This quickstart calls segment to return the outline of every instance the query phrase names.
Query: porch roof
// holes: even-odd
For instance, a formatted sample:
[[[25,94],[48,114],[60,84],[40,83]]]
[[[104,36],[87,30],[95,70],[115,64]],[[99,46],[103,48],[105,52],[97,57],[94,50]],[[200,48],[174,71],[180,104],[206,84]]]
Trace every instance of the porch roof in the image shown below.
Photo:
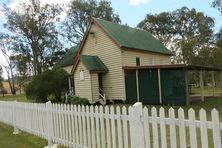
[[[73,65],[74,61],[75,63],[75,57],[76,57],[79,46],[77,45],[78,46],[74,46],[70,48],[67,52],[57,64],[59,65],[57,66],[64,67],[68,66]]]
[[[81,54],[80,59],[85,65],[86,67],[89,71],[95,71],[104,72],[108,71],[108,68],[106,66],[98,56],[82,55]]]
[[[192,70],[196,70],[211,71],[222,71],[222,68],[214,67],[207,66],[201,65],[195,65],[179,64],[171,64],[167,65],[155,65],[139,66],[123,66],[123,69],[129,70],[132,69],[177,69]]]

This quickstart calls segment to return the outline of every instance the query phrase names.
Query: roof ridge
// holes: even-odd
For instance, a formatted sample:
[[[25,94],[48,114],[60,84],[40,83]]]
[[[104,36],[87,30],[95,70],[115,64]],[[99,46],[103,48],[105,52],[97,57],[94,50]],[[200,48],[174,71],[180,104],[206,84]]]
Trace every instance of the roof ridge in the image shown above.
[[[101,26],[107,34],[121,47],[143,50],[147,51],[152,52],[163,54],[172,55],[172,52],[168,49],[165,46],[165,45],[148,31],[120,24],[98,18],[93,18],[94,22]]]
[[[127,26],[127,25],[120,24],[110,21],[99,18],[97,18],[93,17],[93,19],[97,20],[101,20],[106,22],[109,23],[116,25],[117,25],[128,28],[133,29],[146,33],[148,33],[153,36],[152,33],[146,30],[143,30],[136,27]]]

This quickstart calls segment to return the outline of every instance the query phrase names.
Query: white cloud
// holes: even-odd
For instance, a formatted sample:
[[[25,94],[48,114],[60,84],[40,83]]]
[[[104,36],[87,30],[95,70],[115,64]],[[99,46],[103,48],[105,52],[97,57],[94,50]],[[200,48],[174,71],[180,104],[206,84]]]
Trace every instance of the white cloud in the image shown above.
[[[132,5],[138,5],[145,4],[151,1],[152,0],[129,0],[129,4]]]
[[[8,4],[8,8],[9,7],[12,9],[16,10],[20,10],[21,9],[22,11],[22,5],[20,4],[25,3],[29,3],[32,1],[22,0],[13,0]],[[41,4],[59,4],[64,5],[62,4],[67,4],[72,0],[40,0]]]

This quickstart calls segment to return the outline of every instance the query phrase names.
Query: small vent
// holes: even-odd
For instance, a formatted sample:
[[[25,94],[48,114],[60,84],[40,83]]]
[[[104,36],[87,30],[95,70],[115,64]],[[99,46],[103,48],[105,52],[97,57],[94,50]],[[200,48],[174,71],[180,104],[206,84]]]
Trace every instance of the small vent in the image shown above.
[[[91,32],[88,34],[92,37],[95,37],[95,32]]]

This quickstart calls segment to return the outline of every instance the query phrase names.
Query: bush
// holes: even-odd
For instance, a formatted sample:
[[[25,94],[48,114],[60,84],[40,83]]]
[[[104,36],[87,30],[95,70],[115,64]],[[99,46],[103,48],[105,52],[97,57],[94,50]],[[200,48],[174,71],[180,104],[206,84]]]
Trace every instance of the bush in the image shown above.
[[[90,103],[89,102],[88,99],[79,97],[77,96],[68,96],[67,101],[68,99],[67,103],[74,104],[82,105],[86,105]]]
[[[61,102],[61,97],[63,94],[67,89],[68,84],[67,83],[67,72],[60,68],[53,68],[52,70],[48,70],[44,72],[40,75],[36,76],[34,76],[32,80],[25,88],[26,95],[28,99],[34,99],[37,101],[41,102],[45,102],[49,100],[57,100],[55,101]]]
[[[6,89],[5,90],[4,88],[0,90],[0,95],[1,93],[3,97],[6,96],[4,95],[8,93]]]

